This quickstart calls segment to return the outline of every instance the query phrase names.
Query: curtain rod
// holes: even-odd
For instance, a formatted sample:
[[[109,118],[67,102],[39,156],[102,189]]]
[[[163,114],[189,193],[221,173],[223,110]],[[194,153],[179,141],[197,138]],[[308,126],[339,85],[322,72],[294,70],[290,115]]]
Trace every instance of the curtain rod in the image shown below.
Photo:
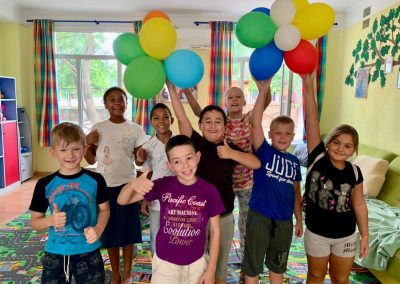
[[[111,21],[103,20],[53,20],[53,22],[66,23],[94,23],[97,25],[101,24],[102,23],[118,24],[119,23],[134,23],[134,21],[121,21],[109,20]],[[28,19],[27,22],[32,22],[35,20],[31,19]]]

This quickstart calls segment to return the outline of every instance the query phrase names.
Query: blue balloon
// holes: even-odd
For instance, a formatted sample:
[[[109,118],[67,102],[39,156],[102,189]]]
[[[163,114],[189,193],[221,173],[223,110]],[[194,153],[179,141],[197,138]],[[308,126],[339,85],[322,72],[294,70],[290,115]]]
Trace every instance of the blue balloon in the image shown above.
[[[260,7],[253,9],[252,12],[256,11],[259,12],[265,13],[266,15],[270,16],[270,9],[265,7]]]
[[[168,56],[164,62],[164,67],[166,75],[169,81],[179,88],[188,88],[196,86],[202,78],[204,73],[204,65],[200,57],[196,53],[191,50],[184,49],[180,49],[175,51]]]
[[[268,79],[272,77],[280,68],[282,64],[283,60],[283,55],[284,55],[283,51],[276,47],[275,43],[271,42],[263,47],[255,49],[252,53],[249,60],[249,66],[250,72],[255,79],[259,81]]]

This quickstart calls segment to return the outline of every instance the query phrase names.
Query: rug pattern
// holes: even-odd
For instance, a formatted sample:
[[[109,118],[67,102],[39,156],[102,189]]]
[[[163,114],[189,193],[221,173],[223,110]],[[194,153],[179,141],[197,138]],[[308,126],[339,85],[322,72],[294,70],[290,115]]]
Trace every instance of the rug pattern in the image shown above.
[[[0,284],[36,284],[40,283],[41,271],[41,259],[43,255],[44,244],[47,239],[47,234],[32,232],[29,222],[31,215],[27,212],[4,226],[0,227]],[[132,269],[134,283],[150,283],[151,275],[151,257],[149,249],[149,226],[146,218],[142,218],[143,230],[143,243],[137,245],[137,254]],[[288,270],[285,276],[285,283],[305,283],[307,270],[307,266],[302,237],[293,240],[288,263]],[[235,284],[239,282],[240,263],[239,248],[239,233],[236,228],[228,263],[228,284]],[[350,283],[381,283],[367,270],[358,266],[354,266],[351,275]],[[102,250],[102,254],[106,270],[106,276],[107,284],[110,280],[112,274],[106,250]],[[260,283],[269,283],[267,268],[260,278]],[[324,283],[331,283],[328,277]],[[238,216],[236,210],[234,215]]]

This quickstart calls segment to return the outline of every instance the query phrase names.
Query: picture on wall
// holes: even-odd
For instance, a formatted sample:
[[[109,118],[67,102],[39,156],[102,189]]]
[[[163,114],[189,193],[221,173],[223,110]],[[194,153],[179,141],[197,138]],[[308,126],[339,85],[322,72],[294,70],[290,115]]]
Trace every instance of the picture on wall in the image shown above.
[[[399,69],[397,81],[397,88],[399,88],[400,90],[400,69]]]
[[[164,85],[163,89],[160,91],[159,96],[159,102],[163,103],[167,103],[171,102],[170,95],[168,89],[166,85]],[[186,103],[188,102],[185,94],[184,93],[183,89],[176,87],[177,94],[181,97],[180,98],[181,102]],[[197,86],[193,86],[195,87],[190,88],[194,98],[197,99]]]
[[[356,81],[356,86],[355,97],[358,98],[366,98],[367,96],[368,84],[369,72],[369,68],[361,68],[357,70]]]

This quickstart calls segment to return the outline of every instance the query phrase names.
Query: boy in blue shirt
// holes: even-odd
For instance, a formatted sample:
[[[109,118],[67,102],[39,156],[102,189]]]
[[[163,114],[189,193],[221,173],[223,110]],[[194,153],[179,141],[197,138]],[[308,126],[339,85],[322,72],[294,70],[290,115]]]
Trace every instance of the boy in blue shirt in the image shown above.
[[[283,282],[283,274],[287,268],[287,262],[293,231],[292,217],[294,212],[296,219],[295,232],[296,236],[301,236],[303,231],[302,224],[301,201],[300,183],[301,177],[299,160],[293,155],[286,152],[294,138],[294,121],[288,116],[279,116],[272,121],[268,135],[271,140],[271,146],[264,136],[262,125],[263,112],[271,100],[270,85],[271,79],[260,82],[255,81],[260,91],[251,116],[252,145],[255,155],[261,160],[261,167],[254,171],[254,181],[253,190],[250,198],[246,234],[243,268],[246,284],[259,283],[259,275],[263,270],[264,261],[269,270],[270,281],[274,284]]]
[[[104,264],[99,250],[100,244],[99,239],[109,219],[109,212],[108,195],[104,178],[99,174],[81,168],[80,163],[87,149],[84,133],[79,126],[71,123],[61,123],[54,128],[51,133],[51,146],[50,153],[57,161],[60,167],[58,171],[48,176],[39,179],[35,187],[30,207],[31,212],[31,225],[33,230],[48,230],[49,236],[45,246],[45,252],[42,262],[43,266],[42,283],[70,283],[72,274],[76,283],[105,283]],[[50,207],[50,215],[46,216],[46,211]]]

